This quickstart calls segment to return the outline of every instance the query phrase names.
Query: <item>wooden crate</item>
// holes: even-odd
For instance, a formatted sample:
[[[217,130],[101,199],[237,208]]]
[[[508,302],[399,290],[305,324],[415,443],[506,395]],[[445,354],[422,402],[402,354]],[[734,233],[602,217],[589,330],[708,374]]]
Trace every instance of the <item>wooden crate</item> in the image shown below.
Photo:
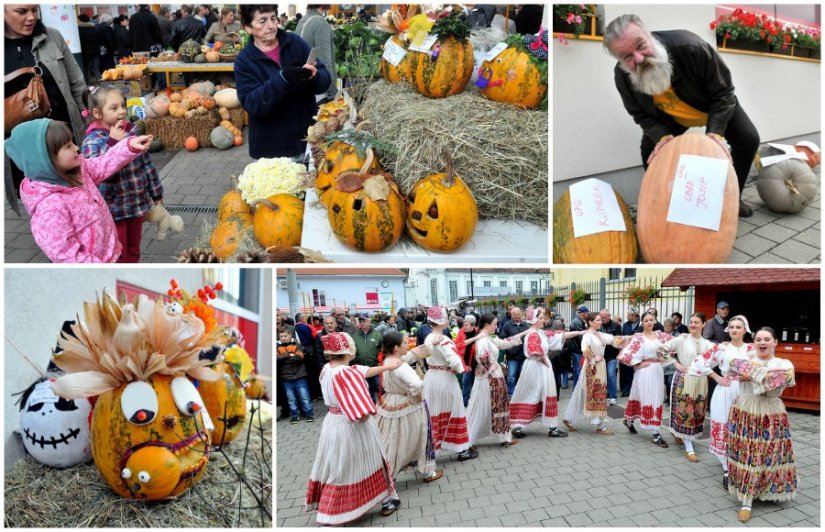
[[[796,386],[785,389],[782,395],[782,399],[786,407],[796,408],[819,412],[820,408],[820,346],[816,344],[786,344],[780,343],[776,352],[776,356],[790,360],[794,365]]]
[[[211,147],[210,133],[219,123],[220,119],[216,110],[211,110],[205,115],[200,115],[189,118],[176,118],[169,116],[145,120],[147,127],[147,133],[160,138],[166,148],[172,149],[183,148],[186,138],[193,136],[197,138],[200,147]]]

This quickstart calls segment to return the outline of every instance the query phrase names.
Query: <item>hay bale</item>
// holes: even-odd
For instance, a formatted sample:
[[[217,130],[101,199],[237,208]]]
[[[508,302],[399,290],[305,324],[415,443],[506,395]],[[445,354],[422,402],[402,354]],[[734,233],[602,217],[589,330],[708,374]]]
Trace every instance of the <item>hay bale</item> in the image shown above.
[[[396,151],[382,156],[382,163],[395,177],[404,191],[409,191],[418,180],[427,175],[443,171],[444,165],[440,155],[443,146],[453,154],[456,173],[466,182],[477,200],[480,217],[529,221],[546,227],[548,220],[548,111],[531,111],[489,101],[474,87],[469,87],[461,94],[442,99],[429,99],[418,94],[405,84],[391,84],[381,80],[370,85],[359,113],[374,124],[375,136],[395,146]]]
[[[210,110],[207,114],[194,116],[190,118],[177,118],[168,116],[152,119],[146,119],[147,133],[155,136],[161,139],[167,149],[176,149],[183,148],[186,138],[193,135],[197,138],[200,147],[211,147],[210,133],[219,123],[220,119],[216,110]]]

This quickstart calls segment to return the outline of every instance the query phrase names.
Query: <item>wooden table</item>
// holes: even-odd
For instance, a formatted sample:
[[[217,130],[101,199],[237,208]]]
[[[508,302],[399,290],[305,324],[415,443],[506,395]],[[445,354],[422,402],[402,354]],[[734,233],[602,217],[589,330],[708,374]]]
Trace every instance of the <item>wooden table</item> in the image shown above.
[[[234,62],[202,63],[168,62],[148,62],[146,72],[151,73],[164,73],[167,87],[171,86],[170,79],[170,74],[176,73],[225,72],[234,72]]]

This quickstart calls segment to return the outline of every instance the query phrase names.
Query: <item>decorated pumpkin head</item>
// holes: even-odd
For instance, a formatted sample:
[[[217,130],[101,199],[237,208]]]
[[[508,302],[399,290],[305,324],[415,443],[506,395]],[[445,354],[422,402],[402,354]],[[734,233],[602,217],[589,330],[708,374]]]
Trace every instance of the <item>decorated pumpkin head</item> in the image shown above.
[[[84,319],[72,327],[73,337],[64,334],[58,342],[63,351],[54,355],[53,362],[66,373],[55,381],[54,390],[61,397],[74,400],[98,395],[91,422],[91,448],[95,464],[108,485],[121,496],[138,499],[167,499],[181,494],[201,478],[209,458],[212,423],[192,378],[202,381],[219,379],[219,374],[205,366],[216,363],[209,355],[224,339],[222,329],[215,327],[208,331],[207,324],[192,311],[184,311],[178,303],[172,305],[140,295],[130,304],[120,304],[105,291],[100,301],[84,303]]]
[[[537,35],[513,35],[505,41],[507,47],[490,60],[485,60],[480,66],[476,83],[485,97],[493,101],[530,108],[537,108],[546,97],[548,87],[547,70],[548,30],[543,30]]]
[[[225,361],[216,365],[212,368],[221,375],[221,379],[209,382],[205,381],[200,383],[200,391],[210,416],[215,424],[215,429],[212,433],[212,444],[218,446],[231,442],[242,432],[246,415],[246,395],[244,390],[245,382],[249,377],[252,367],[252,363],[247,352],[243,348],[235,346],[224,351]]]
[[[375,147],[380,147],[380,142],[373,136],[364,130],[369,125],[369,121],[362,121],[353,129],[344,130],[327,135],[320,145],[323,155],[317,166],[318,170],[315,182],[315,186],[319,200],[324,206],[328,207],[328,200],[327,193],[335,184],[336,179],[344,172],[357,171],[364,165],[368,155],[368,150]],[[369,170],[376,171],[381,168],[377,158],[373,157]]]

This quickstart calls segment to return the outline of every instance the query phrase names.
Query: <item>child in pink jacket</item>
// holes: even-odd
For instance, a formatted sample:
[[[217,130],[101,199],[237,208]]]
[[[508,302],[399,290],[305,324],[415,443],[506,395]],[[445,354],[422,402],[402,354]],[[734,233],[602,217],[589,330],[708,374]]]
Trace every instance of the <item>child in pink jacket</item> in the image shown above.
[[[84,159],[74,141],[72,131],[65,123],[44,118],[22,123],[14,128],[10,137],[5,143],[6,153],[26,175],[20,187],[21,200],[30,214],[32,232],[36,242],[52,262],[116,262],[121,252],[116,227],[105,201],[96,187],[147,150],[152,140],[151,136],[132,137],[119,142],[100,158]]]

